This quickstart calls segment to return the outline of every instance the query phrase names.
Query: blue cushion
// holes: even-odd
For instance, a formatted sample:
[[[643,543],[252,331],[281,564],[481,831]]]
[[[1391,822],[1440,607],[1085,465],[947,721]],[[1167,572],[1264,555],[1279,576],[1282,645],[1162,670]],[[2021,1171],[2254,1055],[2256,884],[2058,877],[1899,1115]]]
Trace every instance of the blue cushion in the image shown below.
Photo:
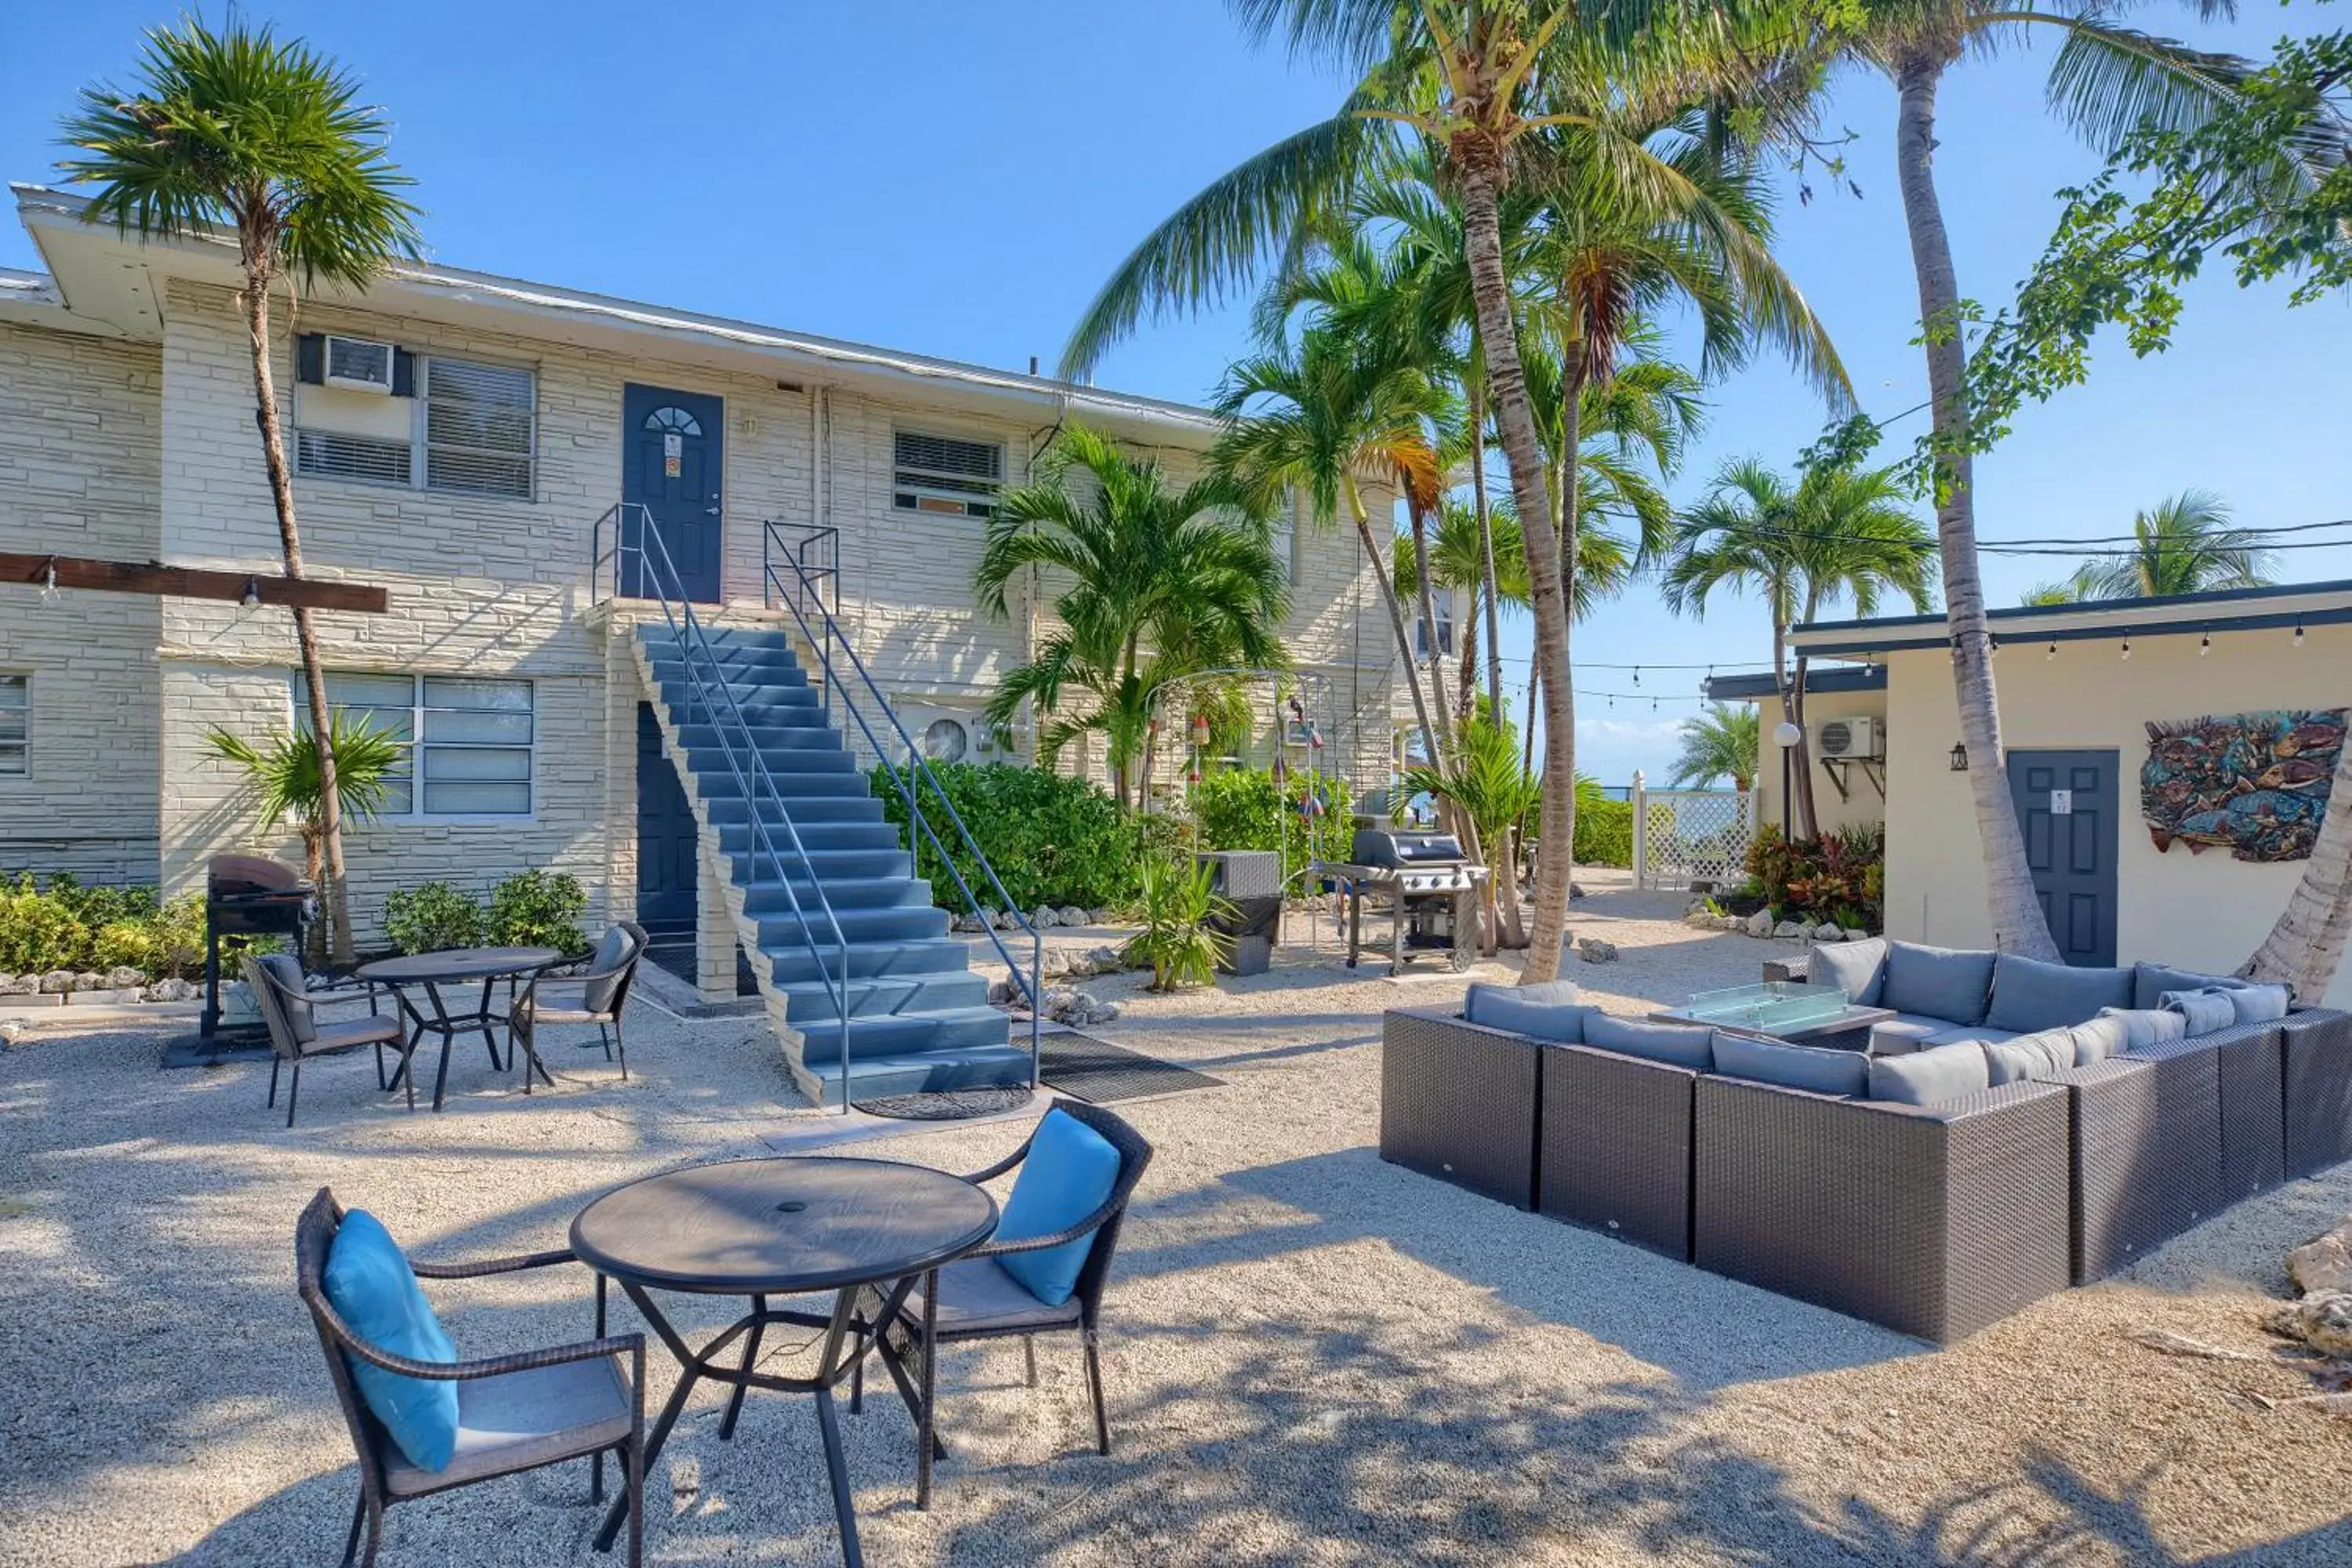
[[[2126,968],[2079,967],[2036,960],[2005,952],[1996,957],[1987,1023],[2021,1033],[2081,1023],[2094,1017],[2102,1008],[2128,1006],[2134,994],[2135,971]]]
[[[1931,1032],[1919,1042],[1922,1047],[1937,1047],[1964,1042],[1989,1043],[2007,1041],[2026,1031],[2000,1028],[1987,1023],[1969,1026],[1952,1026]]]
[[[331,1246],[323,1274],[323,1289],[335,1311],[358,1337],[378,1349],[415,1361],[454,1363],[459,1359],[452,1341],[438,1321],[404,1255],[381,1223],[364,1210],[347,1211]],[[346,1360],[363,1402],[411,1462],[427,1472],[445,1469],[454,1454],[458,1428],[457,1383],[413,1377],[379,1368],[346,1352]]]
[[[1890,942],[1885,982],[1880,1005],[1901,1013],[1926,1015],[1955,1024],[1970,1025],[1984,1022],[1990,994],[1995,954],[1989,951],[1950,950],[1895,941]]]
[[[1598,1009],[1577,1002],[1578,991],[1574,982],[1559,981],[1522,986],[1480,983],[1471,984],[1465,1000],[1465,1016],[1469,1023],[1509,1031],[1556,1043],[1583,1043],[1585,1018]]]
[[[994,1238],[1003,1242],[1053,1235],[1088,1216],[1107,1200],[1118,1180],[1122,1161],[1117,1149],[1094,1130],[1056,1108],[1043,1118],[1003,1210]],[[1092,1232],[1056,1247],[1003,1255],[998,1261],[1044,1304],[1057,1307],[1069,1299],[1097,1235]]]
[[[2150,1046],[2182,1039],[2186,1033],[2186,1019],[2180,1013],[2160,1008],[2105,1008],[2098,1018],[2114,1020],[2123,1025],[2126,1038],[2126,1050],[2139,1050]]]
[[[1584,1045],[1704,1072],[1713,1066],[1713,1042],[1716,1031],[1709,1026],[1621,1019],[1595,1010],[1584,1022]]]
[[[1990,1085],[1986,1052],[1978,1043],[1967,1042],[1936,1047],[1905,1055],[1867,1058],[1867,1089],[1870,1100],[1928,1106],[1987,1089]]]
[[[2122,1017],[2112,1015],[2104,1016],[2075,1025],[2066,1031],[2074,1045],[2074,1066],[2084,1067],[2123,1054],[2130,1048],[2131,1029]]]
[[[2290,1007],[2290,993],[2287,985],[2273,984],[2247,984],[2229,990],[2228,994],[2235,1011],[2234,1021],[2239,1024],[2275,1021],[2286,1017]]]
[[[1812,984],[1835,986],[1844,991],[1850,1002],[1860,1006],[1879,1006],[1884,988],[1888,943],[1884,937],[1815,947],[1808,961],[1808,978]]]
[[[2071,1029],[2054,1028],[1985,1044],[1980,1047],[1987,1059],[1990,1082],[1993,1087],[2031,1079],[2047,1079],[2053,1074],[2076,1066],[2076,1047]]]
[[[2129,1005],[2136,1009],[2158,1009],[2164,1005],[2162,998],[2165,993],[2196,991],[2214,987],[2235,988],[2247,984],[2234,977],[2206,974],[2145,962],[2136,964],[2133,997]]]
[[[1870,1050],[1876,1054],[1896,1054],[1924,1048],[1933,1036],[1959,1028],[1948,1020],[1899,1013],[1895,1018],[1880,1022],[1872,1026]]]
[[[1714,1040],[1714,1071],[1722,1075],[1831,1095],[1857,1096],[1865,1092],[1869,1084],[1870,1058],[1864,1053],[1759,1039],[1718,1030]]]
[[[2200,989],[2162,993],[2161,1003],[2166,1009],[2180,1013],[2186,1020],[2186,1034],[2193,1037],[2231,1026],[2236,1021],[2235,1008],[2231,1000],[2228,988],[2215,986]]]

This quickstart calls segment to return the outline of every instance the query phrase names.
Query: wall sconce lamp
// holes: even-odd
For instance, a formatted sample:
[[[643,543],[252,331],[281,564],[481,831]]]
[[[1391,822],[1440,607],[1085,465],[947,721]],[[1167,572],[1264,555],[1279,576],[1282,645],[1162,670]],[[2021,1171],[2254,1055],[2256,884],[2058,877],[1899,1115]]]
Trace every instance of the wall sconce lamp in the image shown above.
[[[1949,770],[1956,773],[1965,773],[1969,766],[1968,753],[1964,742],[1954,745],[1949,753]]]

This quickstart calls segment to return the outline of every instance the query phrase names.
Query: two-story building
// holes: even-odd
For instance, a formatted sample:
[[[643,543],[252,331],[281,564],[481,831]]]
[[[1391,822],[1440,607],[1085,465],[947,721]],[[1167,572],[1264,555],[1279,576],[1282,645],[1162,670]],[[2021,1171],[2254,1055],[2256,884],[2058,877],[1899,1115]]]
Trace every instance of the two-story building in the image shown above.
[[[767,594],[764,525],[834,531],[838,621],[906,721],[941,755],[993,756],[975,719],[997,679],[1034,647],[1053,586],[1033,584],[1004,619],[981,613],[971,587],[994,494],[1024,480],[1059,427],[1081,420],[1190,473],[1217,431],[1202,409],[453,268],[402,266],[358,298],[322,293],[275,309],[273,353],[310,575],[385,587],[389,614],[319,614],[333,701],[366,713],[407,742],[407,764],[382,818],[347,835],[357,921],[372,929],[389,889],[438,878],[478,889],[529,866],[572,872],[590,892],[592,921],[618,918],[694,880],[706,987],[730,991],[735,941],[718,910],[724,869],[696,851],[695,826],[667,779],[644,664],[614,632],[649,612],[594,573],[598,520],[624,500],[646,507],[680,582],[715,624],[785,626]],[[234,247],[220,240],[151,246],[87,222],[74,195],[16,185],[16,207],[46,269],[0,273],[0,550],[276,574],[281,552],[259,444]],[[80,592],[56,596],[0,584],[0,868],[194,889],[212,855],[254,846],[257,829],[236,773],[206,754],[215,727],[260,738],[294,722],[299,677],[289,616],[226,602]],[[1387,778],[1392,668],[1375,590],[1349,533],[1280,528],[1295,588],[1287,646],[1338,694],[1329,752],[1360,787]]]

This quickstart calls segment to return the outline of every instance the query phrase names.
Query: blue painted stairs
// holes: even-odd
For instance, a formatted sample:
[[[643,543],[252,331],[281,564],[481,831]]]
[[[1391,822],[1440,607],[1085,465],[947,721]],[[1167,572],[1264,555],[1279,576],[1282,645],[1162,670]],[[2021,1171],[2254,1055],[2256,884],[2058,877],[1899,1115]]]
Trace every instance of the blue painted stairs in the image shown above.
[[[638,625],[634,653],[699,826],[705,860],[722,868],[729,909],[800,1088],[821,1104],[840,1103],[844,1037],[836,995],[843,953],[833,923],[847,942],[849,1098],[1029,1083],[1030,1054],[1008,1043],[1008,1016],[987,1004],[987,982],[969,970],[967,943],[950,932],[950,912],[934,906],[929,882],[913,877],[907,847],[827,714],[782,630],[712,627],[703,632],[734,705],[714,689],[712,664],[698,651],[692,664],[709,702],[702,700],[676,633],[657,623]],[[783,869],[761,853],[753,866],[755,809]],[[750,775],[749,752],[756,749],[778,799]],[[730,765],[730,742],[746,777]]]

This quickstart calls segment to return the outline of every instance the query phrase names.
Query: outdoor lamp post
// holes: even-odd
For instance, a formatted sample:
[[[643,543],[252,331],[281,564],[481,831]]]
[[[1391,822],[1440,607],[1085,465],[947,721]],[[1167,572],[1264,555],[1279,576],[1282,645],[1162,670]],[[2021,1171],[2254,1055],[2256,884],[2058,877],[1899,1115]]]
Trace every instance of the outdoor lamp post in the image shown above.
[[[1791,773],[1795,748],[1802,737],[1802,731],[1793,721],[1784,720],[1773,730],[1774,743],[1780,749],[1782,763],[1781,797],[1782,801],[1782,834],[1784,840],[1793,837],[1791,810],[1792,779]]]

